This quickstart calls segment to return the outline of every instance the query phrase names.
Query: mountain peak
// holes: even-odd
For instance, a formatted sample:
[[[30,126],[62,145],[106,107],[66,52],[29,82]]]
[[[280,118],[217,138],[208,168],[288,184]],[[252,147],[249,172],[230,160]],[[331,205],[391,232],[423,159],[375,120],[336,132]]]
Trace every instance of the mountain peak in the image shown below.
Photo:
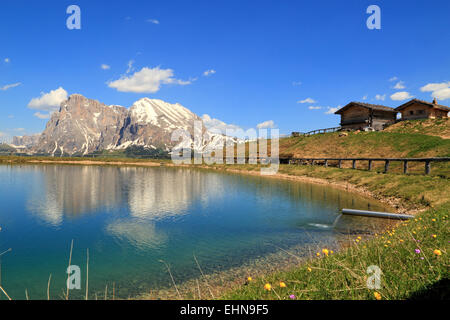
[[[178,103],[172,104],[159,99],[142,98],[134,103],[130,109],[131,115],[136,122],[141,123],[145,123],[155,125],[161,127],[168,127],[172,128],[179,127],[187,127],[192,126],[192,121],[199,119],[198,116],[193,113],[189,110]]]
[[[22,139],[23,143],[28,145],[35,144],[32,148],[36,152],[48,153],[54,155],[68,154],[73,155],[82,155],[101,150],[124,149],[130,146],[160,147],[168,150],[180,142],[172,141],[172,133],[178,129],[187,130],[190,134],[194,134],[194,121],[203,121],[197,115],[178,103],[172,104],[159,99],[142,98],[137,101],[128,109],[121,106],[111,105],[106,105],[96,100],[90,99],[80,94],[72,94],[62,103],[59,111],[54,113],[48,122],[44,131],[37,142],[31,138],[29,143]],[[214,136],[210,133],[202,144],[193,145],[193,141],[185,141],[186,147],[202,151],[209,144],[214,142]]]
[[[76,93],[72,94],[69,96],[69,99],[74,98],[80,97],[85,98],[87,98],[82,95],[83,94]]]
[[[76,105],[77,103],[84,102],[84,106],[87,106],[91,104],[92,103],[93,104],[104,105],[104,104],[94,99],[90,99],[86,97],[81,94],[71,94],[66,101],[65,101],[61,104],[70,105]]]

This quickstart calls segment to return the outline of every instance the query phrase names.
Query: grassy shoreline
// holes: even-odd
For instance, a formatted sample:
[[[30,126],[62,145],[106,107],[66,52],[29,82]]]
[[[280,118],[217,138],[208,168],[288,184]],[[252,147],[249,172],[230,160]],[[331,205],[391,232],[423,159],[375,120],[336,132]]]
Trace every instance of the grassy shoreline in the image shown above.
[[[419,214],[416,219],[399,224],[394,228],[367,241],[362,241],[358,238],[354,238],[354,245],[335,254],[326,248],[318,251],[317,256],[288,271],[276,272],[264,277],[258,278],[225,294],[223,299],[332,299],[420,299],[424,298],[449,299],[449,276],[448,241],[449,237],[448,226],[448,213],[450,209],[450,204],[446,204],[436,210],[431,209]],[[370,275],[367,271],[370,266],[380,267],[381,273],[381,285],[379,289],[369,289],[366,283]],[[271,287],[270,291],[265,289],[268,283]]]
[[[397,299],[435,297],[448,299],[449,260],[448,255],[449,242],[448,213],[450,209],[450,180],[444,176],[405,175],[393,173],[383,174],[379,172],[358,170],[302,166],[293,166],[281,165],[278,174],[272,178],[292,179],[324,184],[362,193],[391,204],[399,211],[417,212],[416,219],[398,225],[385,233],[365,241],[355,238],[354,245],[333,254],[326,248],[318,251],[316,256],[286,270],[253,277],[251,281],[237,281],[232,287],[227,289],[221,298],[230,299],[293,299],[335,299]],[[186,167],[216,170],[241,174],[259,174],[260,166],[246,165],[182,165]],[[89,159],[89,164],[136,165],[173,165],[168,161],[132,159]],[[86,158],[69,158],[65,159],[45,158],[26,158],[18,159],[2,157],[0,163],[65,163],[69,164],[86,162]],[[380,289],[372,290],[367,288],[366,283],[368,277],[367,268],[372,265],[378,266],[382,272]],[[271,286],[270,290],[263,289],[267,284]]]

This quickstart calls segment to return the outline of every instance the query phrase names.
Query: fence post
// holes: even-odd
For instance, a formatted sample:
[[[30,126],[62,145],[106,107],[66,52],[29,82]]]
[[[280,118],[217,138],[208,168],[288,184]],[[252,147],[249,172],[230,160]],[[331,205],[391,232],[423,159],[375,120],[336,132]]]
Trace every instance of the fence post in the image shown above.
[[[431,162],[432,161],[428,160],[425,163],[425,174],[428,174],[426,175],[430,174],[431,170]]]
[[[389,162],[389,160],[385,160],[385,168],[384,173],[387,173],[389,169],[390,160]]]
[[[341,168],[342,166],[342,160],[338,160],[338,168]]]
[[[324,165],[326,167],[328,167],[328,161],[326,158]]]
[[[403,173],[406,174],[407,174],[408,168],[408,161],[404,161],[403,166]]]
[[[352,169],[356,169],[356,160],[353,160],[352,163]]]
[[[371,171],[372,169],[372,160],[369,160],[368,167],[368,171]]]

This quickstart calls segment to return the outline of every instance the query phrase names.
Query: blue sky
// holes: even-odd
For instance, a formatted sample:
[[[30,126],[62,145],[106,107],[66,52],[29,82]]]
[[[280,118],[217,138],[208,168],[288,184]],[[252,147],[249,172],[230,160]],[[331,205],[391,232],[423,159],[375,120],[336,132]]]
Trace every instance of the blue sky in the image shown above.
[[[172,103],[178,102],[199,115],[207,114],[213,118],[248,129],[269,120],[284,133],[337,126],[340,118],[328,112],[351,101],[363,101],[395,107],[413,97],[431,101],[434,94],[443,105],[450,105],[450,1],[370,1],[358,0],[336,1],[132,1],[56,1],[2,0],[0,15],[0,130],[2,137],[42,132],[47,120],[35,116],[48,114],[51,107],[45,105],[46,99],[31,101],[59,88],[68,94],[79,93],[107,104],[116,104],[128,107],[135,101],[143,97],[157,98]],[[77,4],[81,10],[81,30],[69,30],[66,26],[67,6]],[[366,7],[376,3],[381,9],[381,30],[368,30]],[[128,81],[114,82],[125,77]],[[298,103],[305,100],[314,102]]]

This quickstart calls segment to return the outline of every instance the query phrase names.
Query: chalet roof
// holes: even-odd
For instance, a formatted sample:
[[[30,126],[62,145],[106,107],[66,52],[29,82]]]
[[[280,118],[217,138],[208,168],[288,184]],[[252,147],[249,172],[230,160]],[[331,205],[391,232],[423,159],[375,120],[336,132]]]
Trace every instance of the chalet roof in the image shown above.
[[[399,111],[409,106],[414,103],[417,103],[438,109],[446,111],[450,111],[450,107],[449,107],[442,105],[436,104],[438,103],[429,102],[417,99],[413,99],[401,105],[395,109],[395,110]]]
[[[372,104],[360,102],[350,102],[350,103],[335,112],[335,114],[340,114],[344,111],[348,109],[353,106],[357,106],[362,107],[373,110],[377,110],[390,112],[397,113],[397,111],[393,108],[381,105]]]

